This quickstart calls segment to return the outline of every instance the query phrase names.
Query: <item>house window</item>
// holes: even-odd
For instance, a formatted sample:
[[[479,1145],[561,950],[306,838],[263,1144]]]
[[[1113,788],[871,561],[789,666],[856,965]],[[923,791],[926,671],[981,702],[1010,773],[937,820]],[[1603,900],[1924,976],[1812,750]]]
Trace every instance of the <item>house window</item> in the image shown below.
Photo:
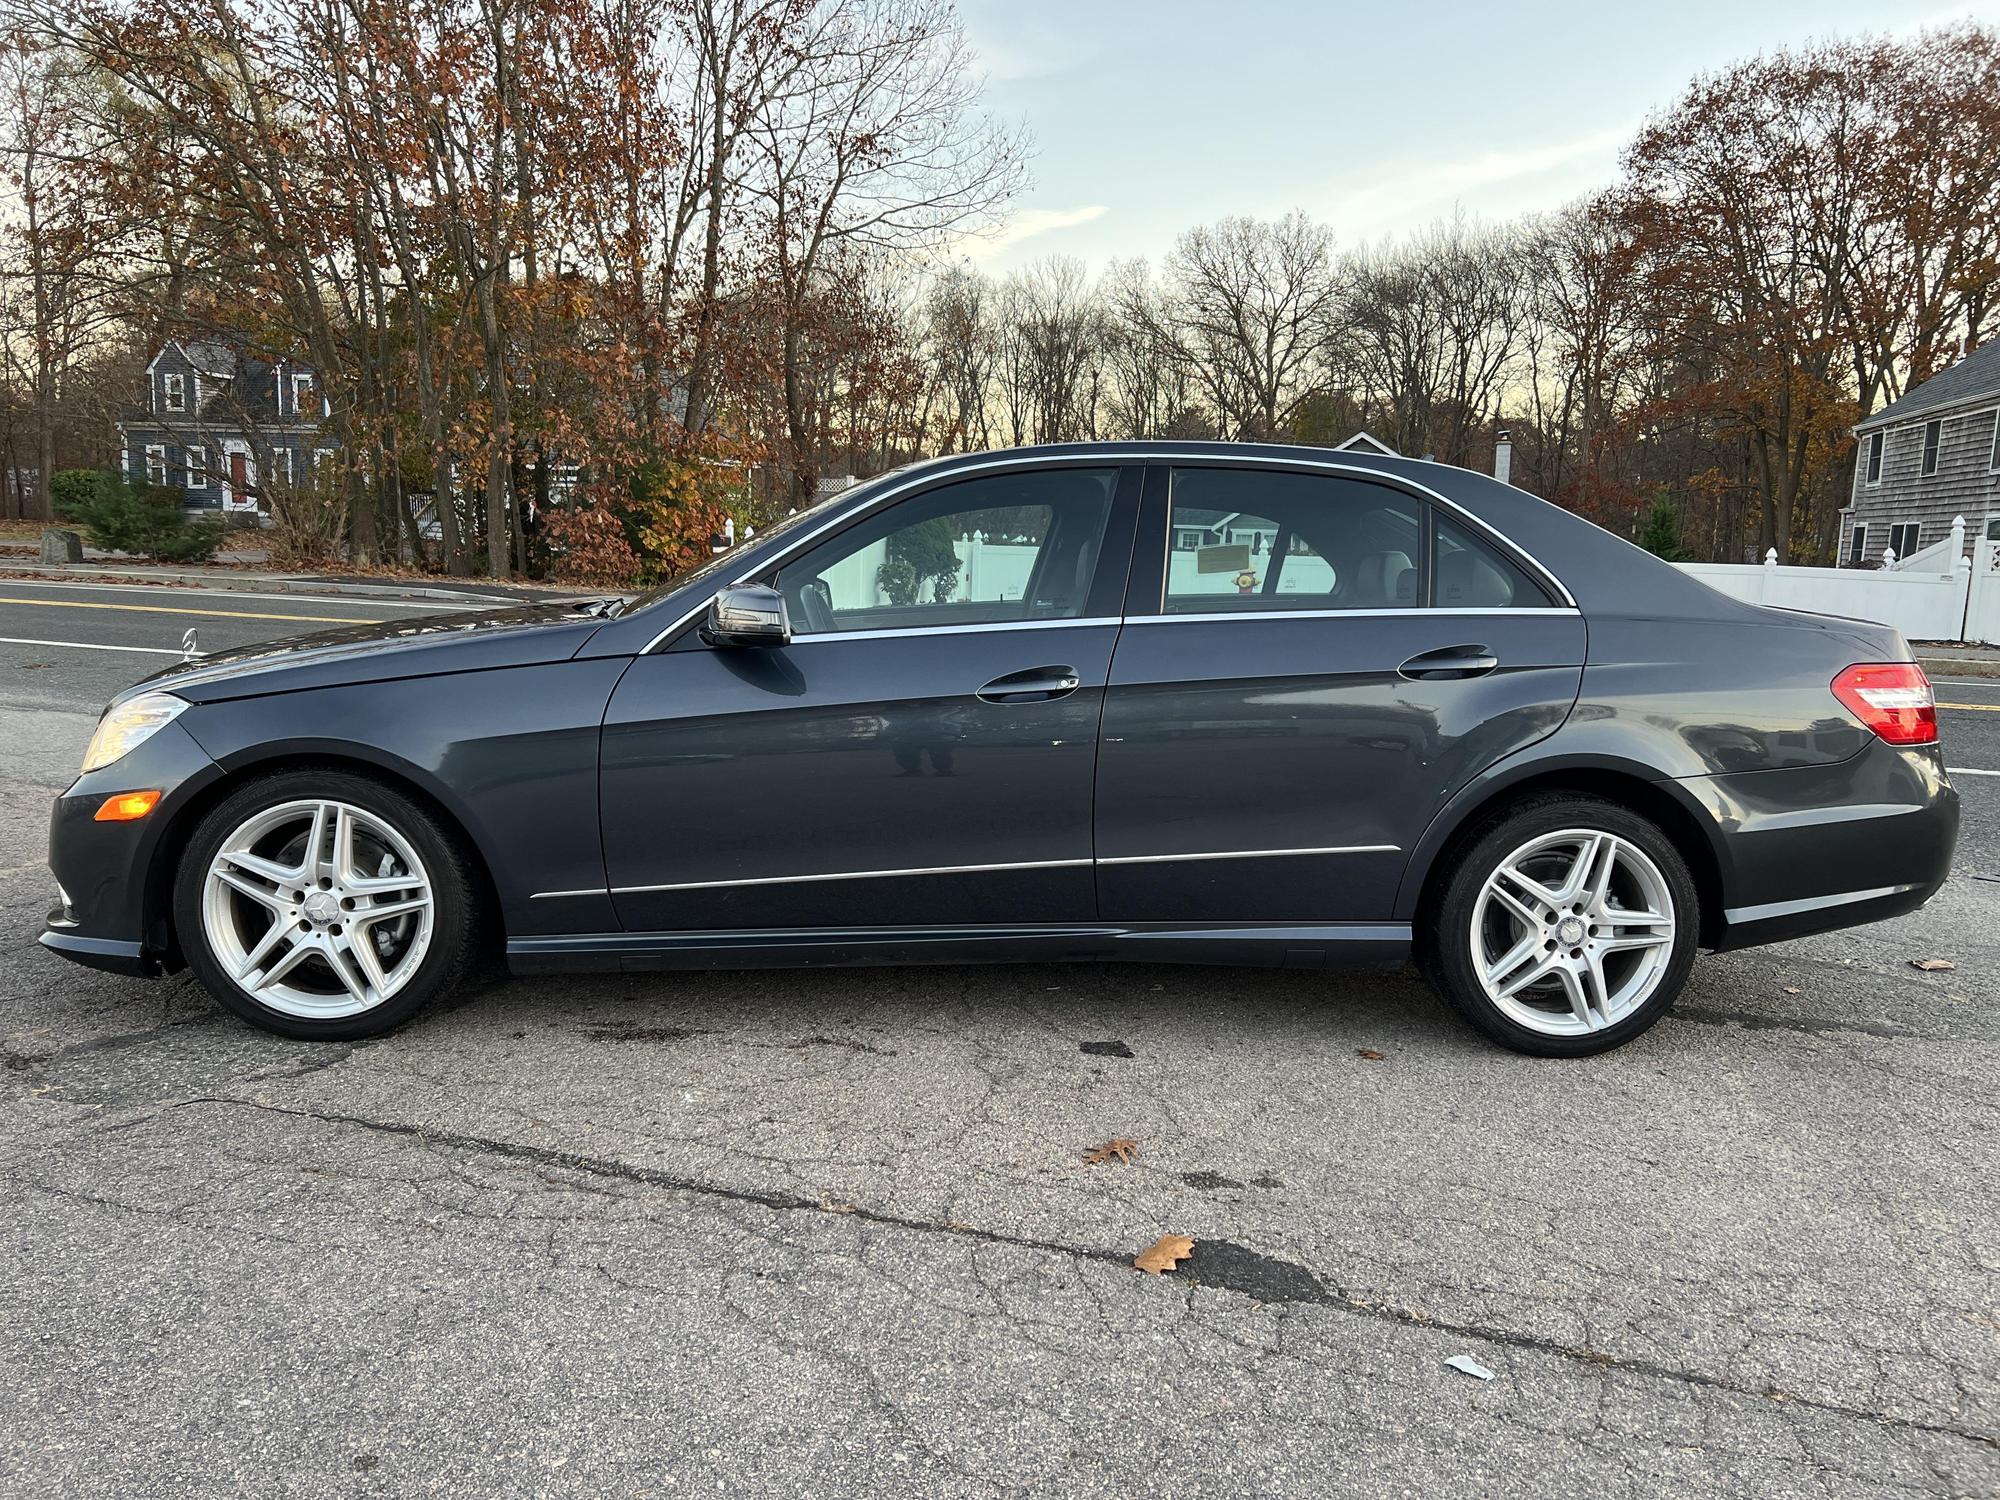
[[[1865,560],[1868,527],[1866,523],[1856,522],[1850,535],[1847,556],[1847,560],[1850,565],[1857,565]]]
[[[1920,526],[1916,523],[1893,524],[1889,530],[1889,546],[1899,561],[1914,554],[1920,548]]]
[[[1938,419],[1925,423],[1924,432],[1921,471],[1922,476],[1933,476],[1937,471],[1942,421]]]
[[[2000,407],[1995,410],[1995,418],[1993,439],[1991,451],[1989,457],[1989,471],[2000,472]]]
[[[288,489],[294,482],[295,475],[294,466],[294,451],[287,447],[281,447],[274,450],[273,457],[281,481]]]
[[[185,376],[177,373],[167,373],[162,376],[163,406],[167,412],[184,412],[186,408]]]
[[[1870,435],[1868,441],[1865,484],[1876,485],[1880,483],[1882,475],[1885,433],[1878,431]]]
[[[312,463],[315,470],[332,462],[335,452],[334,448],[315,448],[313,454]]]
[[[150,444],[145,448],[145,475],[147,483],[157,485],[164,485],[166,481],[166,447],[160,444]]]
[[[190,490],[206,489],[208,485],[207,452],[204,446],[191,446],[186,451],[186,488]]]
[[[308,414],[308,408],[312,406],[315,400],[314,377],[309,373],[295,373],[292,377],[292,401],[294,415]]]

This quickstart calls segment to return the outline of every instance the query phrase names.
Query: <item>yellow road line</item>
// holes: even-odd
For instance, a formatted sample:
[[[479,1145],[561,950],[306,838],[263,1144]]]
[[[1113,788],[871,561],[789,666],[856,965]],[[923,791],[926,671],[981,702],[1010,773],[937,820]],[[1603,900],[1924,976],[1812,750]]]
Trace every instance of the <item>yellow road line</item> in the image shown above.
[[[55,608],[86,609],[178,614],[263,620],[321,623],[379,623],[362,617],[338,617],[163,606],[35,599],[15,597],[0,597],[0,603]]]
[[[2000,712],[2000,704],[1978,704],[1947,702],[1939,702],[1934,705],[1939,709],[1963,711]]]

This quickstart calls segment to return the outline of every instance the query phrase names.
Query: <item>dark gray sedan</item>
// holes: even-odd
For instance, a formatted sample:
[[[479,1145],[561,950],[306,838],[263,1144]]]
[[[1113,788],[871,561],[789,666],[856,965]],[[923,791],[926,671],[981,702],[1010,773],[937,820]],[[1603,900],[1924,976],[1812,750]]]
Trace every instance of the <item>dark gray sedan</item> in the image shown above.
[[[114,700],[53,817],[50,861],[63,893],[41,941],[77,962],[137,974],[188,963],[228,1008],[293,1038],[349,1039],[390,1030],[450,988],[489,950],[523,971],[1043,959],[1135,959],[1308,967],[1414,960],[1470,1022],[1507,1047],[1557,1056],[1597,1052],[1636,1037],[1672,1003],[1699,948],[1727,949],[1895,915],[1920,906],[1947,876],[1959,814],[1939,753],[1930,686],[1894,629],[1735,603],[1580,518],[1476,474],[1427,463],[1276,446],[1105,444],[960,456],[900,470],[800,514],[652,595],[325,633],[171,668]]]

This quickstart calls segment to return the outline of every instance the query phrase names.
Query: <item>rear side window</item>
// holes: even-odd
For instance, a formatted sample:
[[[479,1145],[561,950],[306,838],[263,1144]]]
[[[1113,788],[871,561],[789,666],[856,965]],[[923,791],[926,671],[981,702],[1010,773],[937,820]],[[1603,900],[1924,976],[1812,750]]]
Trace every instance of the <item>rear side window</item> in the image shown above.
[[[1546,592],[1517,565],[1471,533],[1470,529],[1434,510],[1434,606],[1443,609],[1480,609],[1546,607],[1552,603]]]
[[[1188,468],[1173,471],[1165,610],[1169,614],[1403,608],[1421,605],[1423,548],[1422,505],[1397,490],[1333,477],[1239,468]]]

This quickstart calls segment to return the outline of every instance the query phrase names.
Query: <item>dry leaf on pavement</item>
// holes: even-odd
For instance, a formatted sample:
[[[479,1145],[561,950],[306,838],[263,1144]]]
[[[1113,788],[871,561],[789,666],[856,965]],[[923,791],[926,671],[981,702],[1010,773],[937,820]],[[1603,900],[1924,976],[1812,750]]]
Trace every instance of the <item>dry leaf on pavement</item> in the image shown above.
[[[1364,1048],[1356,1049],[1359,1057],[1368,1060],[1379,1061],[1385,1059],[1385,1054],[1379,1050]]]
[[[1802,987],[1796,986],[1785,986],[1782,991],[1788,995],[1797,995],[1802,993]]]
[[[1924,972],[1939,972],[1955,970],[1955,964],[1948,960],[1932,958],[1910,960],[1911,967]]]
[[[1168,1234],[1160,1237],[1133,1261],[1135,1267],[1149,1274],[1158,1275],[1176,1268],[1179,1261],[1191,1255],[1194,1247],[1194,1240],[1187,1236]]]
[[[1084,1161],[1088,1164],[1099,1164],[1115,1158],[1118,1162],[1129,1164],[1136,1154],[1137,1142],[1130,1138],[1113,1138],[1102,1144],[1084,1151]]]

